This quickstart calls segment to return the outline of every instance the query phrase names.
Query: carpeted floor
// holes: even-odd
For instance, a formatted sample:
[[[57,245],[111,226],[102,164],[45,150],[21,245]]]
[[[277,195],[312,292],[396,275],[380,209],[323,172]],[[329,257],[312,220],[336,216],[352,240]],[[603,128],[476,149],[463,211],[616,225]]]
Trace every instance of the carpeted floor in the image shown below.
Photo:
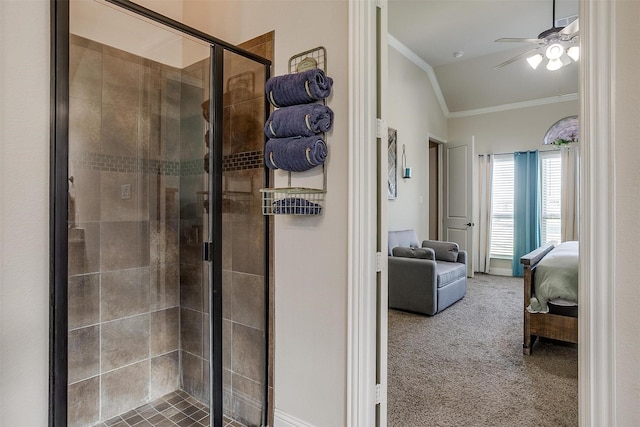
[[[577,346],[549,341],[538,342],[529,357],[522,354],[522,278],[516,278],[476,274],[475,278],[469,280],[467,294],[463,299],[433,317],[389,310],[388,385],[388,426],[393,427],[444,426],[554,426],[578,426],[577,386],[578,368]]]

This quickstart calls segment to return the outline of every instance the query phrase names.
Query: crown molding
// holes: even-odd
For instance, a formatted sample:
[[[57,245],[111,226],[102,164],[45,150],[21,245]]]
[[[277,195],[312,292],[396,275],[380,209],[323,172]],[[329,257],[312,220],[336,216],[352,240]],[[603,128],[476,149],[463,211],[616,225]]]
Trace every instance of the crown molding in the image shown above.
[[[438,81],[434,71],[430,65],[392,35],[387,33],[388,45],[395,49],[413,63],[423,70],[427,75],[430,81],[445,118],[450,114],[443,95]]]
[[[575,101],[579,100],[578,93],[571,93],[573,94],[560,95],[551,97],[535,99],[531,100],[494,106],[456,112],[450,113],[447,115],[447,119],[465,117],[469,116],[493,113],[523,108],[526,108],[563,102]]]

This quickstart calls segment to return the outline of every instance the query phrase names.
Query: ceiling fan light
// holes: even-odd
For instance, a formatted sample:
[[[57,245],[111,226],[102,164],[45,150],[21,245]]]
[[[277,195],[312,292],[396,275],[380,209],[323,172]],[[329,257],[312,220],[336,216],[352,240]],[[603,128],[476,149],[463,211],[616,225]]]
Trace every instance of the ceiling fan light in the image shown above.
[[[546,67],[549,71],[554,71],[559,69],[564,65],[560,59],[551,59],[548,63]]]
[[[546,57],[550,59],[551,60],[556,60],[560,58],[563,54],[564,52],[564,48],[558,43],[554,43],[547,48],[545,52]]]
[[[543,58],[541,54],[536,54],[527,58],[527,61],[531,67],[531,68],[535,70],[541,62],[542,62]]]
[[[571,57],[576,63],[579,59],[580,51],[578,46],[571,46],[567,51],[568,56]]]

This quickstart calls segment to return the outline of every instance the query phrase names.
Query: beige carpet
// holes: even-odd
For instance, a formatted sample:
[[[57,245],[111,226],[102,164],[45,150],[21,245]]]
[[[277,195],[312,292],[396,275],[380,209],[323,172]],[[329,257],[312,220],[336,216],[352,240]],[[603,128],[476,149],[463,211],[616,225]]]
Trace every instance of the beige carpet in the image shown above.
[[[574,426],[578,426],[577,389],[577,346],[548,341],[537,342],[530,357],[522,355],[522,279],[478,274],[473,279],[469,279],[466,297],[434,317],[389,310],[388,389],[388,426]]]

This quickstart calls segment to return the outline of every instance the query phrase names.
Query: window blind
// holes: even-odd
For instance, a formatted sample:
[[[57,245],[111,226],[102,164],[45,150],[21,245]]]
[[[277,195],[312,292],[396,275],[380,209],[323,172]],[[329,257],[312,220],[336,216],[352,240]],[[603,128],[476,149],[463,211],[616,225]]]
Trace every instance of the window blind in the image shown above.
[[[513,154],[506,154],[504,155],[495,155],[492,170],[492,187],[491,200],[492,206],[491,231],[490,256],[496,258],[512,258],[513,250],[513,237],[514,223],[513,219],[514,205],[514,161]]]
[[[541,184],[541,239],[543,244],[554,240],[560,242],[561,236],[561,202],[562,172],[560,152],[540,152]]]

